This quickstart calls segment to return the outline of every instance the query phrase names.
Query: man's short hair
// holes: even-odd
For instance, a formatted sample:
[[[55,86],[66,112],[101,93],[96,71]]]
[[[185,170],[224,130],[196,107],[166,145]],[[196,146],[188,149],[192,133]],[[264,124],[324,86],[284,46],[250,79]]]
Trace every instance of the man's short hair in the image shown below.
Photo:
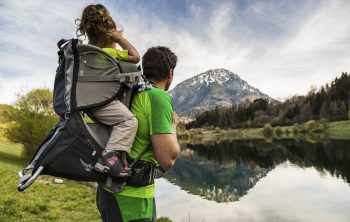
[[[166,80],[170,70],[175,68],[177,63],[177,57],[174,52],[173,52],[167,47],[162,46],[159,46],[155,47],[149,48],[142,58],[142,63],[143,73],[145,76],[147,80],[160,81]]]

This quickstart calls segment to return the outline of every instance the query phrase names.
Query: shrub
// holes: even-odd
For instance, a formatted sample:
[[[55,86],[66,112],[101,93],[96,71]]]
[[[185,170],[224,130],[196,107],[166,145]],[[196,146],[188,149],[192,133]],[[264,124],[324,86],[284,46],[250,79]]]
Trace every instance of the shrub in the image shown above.
[[[275,127],[275,130],[274,130],[276,137],[281,137],[283,133],[282,128],[279,126]]]
[[[23,144],[24,148],[23,156],[28,157],[33,155],[44,138],[52,127],[57,123],[58,119],[52,108],[52,92],[48,89],[35,89],[25,94],[19,94],[13,108],[6,113],[5,117],[9,122],[5,130],[5,135],[10,141]]]
[[[263,128],[263,133],[264,137],[267,137],[268,138],[273,136],[274,131],[272,126],[270,125],[272,124],[267,123],[269,124],[266,124]]]
[[[172,220],[171,220],[167,217],[160,217],[162,218],[158,218],[157,221],[158,222],[172,222]]]
[[[288,128],[285,130],[286,137],[287,136],[291,133]]]
[[[320,123],[324,125],[324,126],[326,129],[329,123],[329,120],[326,118],[321,118],[319,121]]]
[[[304,125],[296,123],[296,124],[293,125],[293,133],[296,134],[301,133],[305,133],[306,131]]]
[[[9,120],[5,117],[10,110],[14,108],[13,107],[9,105],[4,104],[0,104],[0,123],[4,123],[4,124],[8,122]]]
[[[305,130],[308,132],[320,132],[324,131],[325,127],[326,128],[325,124],[322,123],[314,120],[310,120],[304,124]]]
[[[307,131],[311,131],[312,129],[317,127],[317,121],[313,120],[309,120],[308,122],[304,123],[305,130]]]
[[[299,124],[297,123],[295,123],[292,128],[292,131],[294,135],[298,134],[298,130]]]

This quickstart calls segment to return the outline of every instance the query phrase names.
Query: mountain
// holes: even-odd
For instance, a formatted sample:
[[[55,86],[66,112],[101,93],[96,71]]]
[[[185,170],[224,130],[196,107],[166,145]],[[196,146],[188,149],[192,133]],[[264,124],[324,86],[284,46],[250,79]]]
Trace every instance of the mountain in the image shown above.
[[[238,104],[248,99],[252,101],[259,98],[265,98],[274,101],[272,98],[253,87],[243,80],[236,74],[226,69],[213,69],[197,75],[178,84],[174,89],[169,92],[172,95],[174,108],[179,116],[195,117],[206,110],[214,108],[217,106],[227,106],[233,104]]]

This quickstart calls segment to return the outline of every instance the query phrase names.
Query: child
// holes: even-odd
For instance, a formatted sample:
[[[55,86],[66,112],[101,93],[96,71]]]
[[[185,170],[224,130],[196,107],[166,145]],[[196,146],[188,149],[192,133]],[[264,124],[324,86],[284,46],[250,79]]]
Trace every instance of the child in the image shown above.
[[[104,106],[87,110],[88,115],[102,123],[113,127],[110,137],[101,156],[95,165],[95,170],[106,174],[113,177],[128,176],[130,172],[126,159],[126,153],[130,153],[131,149],[136,133],[138,125],[137,120],[127,107],[117,99]],[[77,29],[77,36],[87,36],[90,44],[99,47],[117,59],[137,63],[140,61],[140,57],[137,51],[132,44],[127,41],[116,29],[116,25],[106,8],[100,4],[95,5],[88,5],[83,11],[81,19],[75,20],[80,22]],[[122,50],[116,49],[116,44],[118,44],[124,49]]]

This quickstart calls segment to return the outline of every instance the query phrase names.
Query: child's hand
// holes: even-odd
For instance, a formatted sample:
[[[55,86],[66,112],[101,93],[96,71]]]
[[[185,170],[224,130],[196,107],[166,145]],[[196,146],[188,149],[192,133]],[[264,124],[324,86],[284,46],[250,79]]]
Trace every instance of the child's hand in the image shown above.
[[[111,29],[107,31],[106,35],[110,38],[111,38],[112,41],[117,43],[123,38],[121,33],[119,32],[115,29]]]

